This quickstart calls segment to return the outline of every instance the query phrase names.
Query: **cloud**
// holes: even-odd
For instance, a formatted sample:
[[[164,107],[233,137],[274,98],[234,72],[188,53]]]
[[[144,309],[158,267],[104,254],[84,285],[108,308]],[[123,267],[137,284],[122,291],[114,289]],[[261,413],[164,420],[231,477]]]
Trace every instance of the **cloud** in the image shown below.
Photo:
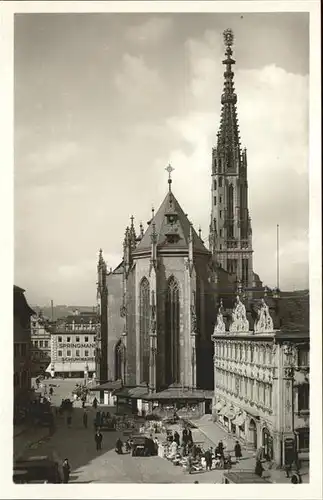
[[[141,108],[154,102],[162,92],[163,88],[163,84],[157,70],[148,66],[142,56],[138,57],[125,53],[122,59],[121,69],[116,74],[114,80],[117,90],[124,100],[124,103],[131,104],[137,108]]]
[[[173,25],[173,22],[171,18],[161,17],[152,17],[145,22],[139,25],[133,26],[128,27],[126,33],[126,38],[132,42],[135,42],[141,44],[155,44],[159,42],[163,39],[170,34],[171,29]]]
[[[71,160],[79,151],[79,146],[74,142],[69,141],[65,142],[61,142],[49,144],[45,149],[32,152],[27,156],[26,160],[33,165],[33,171],[37,172],[44,169],[52,169],[61,167],[67,162]]]
[[[33,301],[43,303],[42,296],[52,298],[55,302],[94,303],[96,292],[96,266],[98,249],[102,246],[109,267],[119,265],[124,231],[132,212],[136,222],[150,220],[152,204],[157,210],[168,189],[165,168],[170,160],[173,165],[173,191],[196,228],[201,224],[204,241],[208,239],[211,202],[211,154],[220,120],[220,97],[223,87],[223,43],[221,34],[213,30],[203,31],[205,24],[185,25],[182,19],[176,31],[167,17],[156,15],[148,21],[133,27],[116,26],[119,37],[104,29],[104,44],[109,45],[109,55],[98,61],[93,52],[75,50],[78,71],[72,75],[54,57],[46,58],[33,48],[28,53],[28,72],[16,72],[25,92],[16,102],[15,161],[15,267],[17,283],[26,288]],[[289,72],[271,62],[282,60],[279,40],[268,47],[266,59],[251,57],[245,44],[236,58],[235,77],[242,142],[248,149],[249,205],[253,224],[254,268],[268,285],[274,284],[276,272],[276,223],[281,225],[281,284],[283,288],[305,288],[308,283],[308,116],[308,77]],[[288,67],[295,68],[299,55],[292,43]],[[47,30],[44,42],[53,45],[56,35]],[[42,86],[37,86],[39,72],[35,71],[41,61]],[[91,45],[97,51],[99,41],[93,35]],[[63,44],[72,56],[73,51],[67,41]],[[42,110],[36,109],[39,102],[44,105]],[[33,40],[29,31],[26,43]],[[68,126],[68,115],[73,118]],[[37,36],[34,43],[39,47]]]

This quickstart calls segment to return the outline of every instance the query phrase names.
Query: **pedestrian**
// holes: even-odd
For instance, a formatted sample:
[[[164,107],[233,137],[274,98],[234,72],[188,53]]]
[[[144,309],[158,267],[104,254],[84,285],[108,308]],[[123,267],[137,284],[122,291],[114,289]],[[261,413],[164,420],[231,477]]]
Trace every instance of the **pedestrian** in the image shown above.
[[[102,440],[103,438],[102,434],[99,429],[98,429],[95,435],[96,449],[98,451],[102,449]]]
[[[193,473],[192,472],[192,456],[190,455],[188,455],[187,462],[187,469],[189,474]]]
[[[212,457],[211,450],[209,449],[205,452],[204,456],[206,464],[206,471],[211,471],[212,465]]]
[[[262,464],[265,460],[265,451],[264,446],[261,446],[257,451],[256,456],[256,460],[255,473],[260,477],[261,477],[264,469]]]
[[[188,432],[186,427],[185,427],[182,432],[182,441],[183,445],[186,445],[188,436]]]
[[[63,472],[63,481],[64,483],[68,483],[70,474],[70,465],[68,459],[69,458],[65,458],[65,459],[62,466]]]
[[[123,445],[123,444],[120,438],[118,438],[116,442],[115,449],[116,453],[121,454],[123,454],[123,449],[122,451]]]
[[[87,428],[88,420],[88,415],[86,409],[83,414],[83,425],[85,429]]]
[[[222,440],[220,440],[218,444],[218,452],[221,457],[225,456],[224,455],[224,446]]]
[[[93,408],[95,408],[96,410],[98,403],[97,398],[95,397],[92,404]]]
[[[173,439],[174,437],[174,441],[178,444],[176,445],[180,446],[180,436],[178,432],[176,430],[174,433]]]
[[[237,440],[234,448],[234,450],[236,459],[236,463],[239,463],[240,458],[242,457],[241,446],[239,442]]]

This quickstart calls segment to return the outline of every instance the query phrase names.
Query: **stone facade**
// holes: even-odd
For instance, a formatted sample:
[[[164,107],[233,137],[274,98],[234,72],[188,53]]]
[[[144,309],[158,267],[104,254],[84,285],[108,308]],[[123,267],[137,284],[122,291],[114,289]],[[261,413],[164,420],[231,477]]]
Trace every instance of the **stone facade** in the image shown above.
[[[215,259],[221,267],[236,277],[247,290],[263,285],[254,271],[253,266],[252,229],[248,205],[247,149],[241,147],[237,110],[237,95],[234,88],[234,73],[231,67],[236,63],[232,56],[233,34],[231,30],[224,30],[224,40],[226,48],[223,64],[225,65],[224,80],[224,88],[221,97],[221,117],[219,130],[217,136],[217,142],[212,151],[211,198],[211,216],[209,232],[209,247]]]
[[[184,388],[195,388],[200,387],[212,389],[213,383],[212,343],[210,339],[215,320],[215,304],[214,299],[219,282],[211,255],[190,223],[171,190],[171,182],[168,193],[156,214],[154,213],[146,231],[140,226],[140,236],[136,236],[132,218],[125,235],[123,262],[111,273],[107,273],[107,291],[108,339],[109,351],[107,355],[111,379],[121,379],[128,386],[146,385],[152,392],[176,383]]]
[[[31,318],[31,347],[30,352],[32,363],[32,374],[35,376],[43,373],[46,369],[51,360],[51,335],[49,323],[41,314],[37,315],[33,315]]]
[[[31,341],[30,318],[35,312],[29,307],[24,294],[25,290],[17,286],[14,286],[13,293],[14,318],[13,325],[14,329],[13,333],[14,355],[14,374],[13,378],[14,392],[14,419],[19,418],[18,413],[24,406],[28,404],[31,387],[31,381],[32,363],[30,355]]]
[[[53,375],[60,375],[68,377],[92,377],[95,373],[96,338],[100,323],[96,314],[84,314],[69,316],[57,321],[55,328],[51,336],[51,361],[46,371]]]
[[[308,332],[275,330],[267,305],[263,299],[258,310],[258,316],[251,326],[247,320],[243,303],[238,298],[231,317],[231,322],[225,322],[220,306],[213,336],[214,346],[214,390],[213,413],[215,419],[247,444],[255,448],[264,445],[266,454],[279,465],[283,465],[285,458],[285,442],[289,439],[295,440],[298,452],[308,452],[309,420],[309,368],[308,364],[309,338]]]

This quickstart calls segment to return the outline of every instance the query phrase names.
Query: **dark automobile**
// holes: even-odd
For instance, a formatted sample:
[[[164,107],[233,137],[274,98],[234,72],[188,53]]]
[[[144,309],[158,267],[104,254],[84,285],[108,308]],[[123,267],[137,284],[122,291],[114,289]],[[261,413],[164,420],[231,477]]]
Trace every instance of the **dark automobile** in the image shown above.
[[[260,477],[252,471],[248,470],[244,471],[236,471],[224,472],[222,478],[222,484],[243,484],[264,483],[271,483],[265,478]]]
[[[144,435],[134,435],[132,438],[132,456],[151,456],[156,454],[155,444],[154,443],[152,439]]]
[[[30,483],[49,483],[56,484],[62,482],[62,471],[60,470],[59,461],[52,455],[37,456],[30,454],[26,454],[16,460],[14,464],[13,476],[13,480],[15,484]]]
[[[72,411],[73,409],[73,403],[69,398],[67,399],[62,400],[62,402],[60,406],[61,411]]]

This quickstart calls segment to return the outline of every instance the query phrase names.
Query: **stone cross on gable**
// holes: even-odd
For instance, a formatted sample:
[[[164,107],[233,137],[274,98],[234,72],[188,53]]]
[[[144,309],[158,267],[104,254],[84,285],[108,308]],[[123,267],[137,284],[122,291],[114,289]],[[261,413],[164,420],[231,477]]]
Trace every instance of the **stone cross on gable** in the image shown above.
[[[164,169],[168,172],[169,176],[169,180],[171,180],[171,174],[173,170],[174,172],[174,169],[170,164]]]

